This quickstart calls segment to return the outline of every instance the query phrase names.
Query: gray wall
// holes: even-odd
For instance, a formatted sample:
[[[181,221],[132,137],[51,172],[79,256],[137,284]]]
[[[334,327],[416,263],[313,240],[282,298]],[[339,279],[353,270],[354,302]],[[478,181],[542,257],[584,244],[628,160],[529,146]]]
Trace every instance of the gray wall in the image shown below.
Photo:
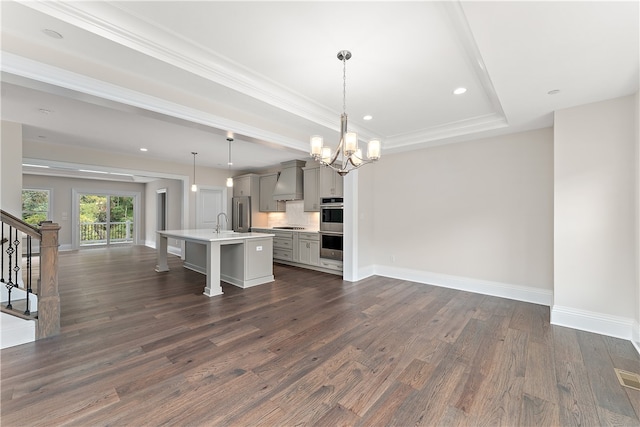
[[[145,184],[109,181],[34,175],[24,174],[22,188],[27,189],[51,189],[52,220],[61,226],[59,234],[59,243],[62,250],[72,249],[72,218],[73,206],[72,193],[73,189],[83,192],[96,192],[105,191],[112,192],[116,191],[137,192],[141,194],[139,218],[139,244],[144,244],[145,238]]]

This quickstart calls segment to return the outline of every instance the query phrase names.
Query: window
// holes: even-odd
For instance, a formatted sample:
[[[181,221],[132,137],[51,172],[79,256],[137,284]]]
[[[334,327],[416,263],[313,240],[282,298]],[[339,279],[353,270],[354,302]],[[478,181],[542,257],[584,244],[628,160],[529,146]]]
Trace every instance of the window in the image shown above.
[[[50,190],[36,189],[26,189],[22,191],[22,217],[24,221],[31,225],[37,226],[40,222],[49,220],[51,218],[50,211]]]

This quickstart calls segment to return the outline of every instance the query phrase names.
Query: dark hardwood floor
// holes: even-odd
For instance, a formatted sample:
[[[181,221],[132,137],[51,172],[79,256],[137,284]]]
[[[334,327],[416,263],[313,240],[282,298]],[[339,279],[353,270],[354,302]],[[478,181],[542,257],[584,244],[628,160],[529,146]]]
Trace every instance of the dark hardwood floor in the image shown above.
[[[144,247],[87,250],[61,254],[59,275],[63,334],[50,339],[1,350],[1,426],[113,425],[243,426],[346,425],[369,426],[457,425],[560,426],[640,425],[640,391],[619,386],[613,367],[640,372],[640,357],[627,341],[550,325],[548,307],[375,276],[357,283],[343,282],[340,277],[276,264],[274,283],[243,290],[223,283],[224,295],[210,298],[203,295],[204,276],[182,268],[180,259],[171,256],[169,273],[154,273],[155,251]]]

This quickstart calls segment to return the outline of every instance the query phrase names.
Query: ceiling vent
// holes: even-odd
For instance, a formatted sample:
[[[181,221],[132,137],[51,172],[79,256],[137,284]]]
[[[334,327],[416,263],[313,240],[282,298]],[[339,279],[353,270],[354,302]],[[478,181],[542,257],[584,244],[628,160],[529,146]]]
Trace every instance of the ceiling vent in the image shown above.
[[[273,199],[278,201],[295,200],[299,200],[303,199],[303,172],[302,168],[306,163],[305,161],[297,160],[290,161],[281,163],[282,169],[277,181],[273,195]]]

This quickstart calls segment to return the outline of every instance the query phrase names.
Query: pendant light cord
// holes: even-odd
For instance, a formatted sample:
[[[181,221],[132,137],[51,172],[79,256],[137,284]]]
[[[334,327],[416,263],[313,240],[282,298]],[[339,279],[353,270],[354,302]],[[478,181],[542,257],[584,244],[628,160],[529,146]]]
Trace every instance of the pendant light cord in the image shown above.
[[[346,114],[346,59],[347,61],[346,55],[344,55],[342,60],[343,64],[343,113]]]

